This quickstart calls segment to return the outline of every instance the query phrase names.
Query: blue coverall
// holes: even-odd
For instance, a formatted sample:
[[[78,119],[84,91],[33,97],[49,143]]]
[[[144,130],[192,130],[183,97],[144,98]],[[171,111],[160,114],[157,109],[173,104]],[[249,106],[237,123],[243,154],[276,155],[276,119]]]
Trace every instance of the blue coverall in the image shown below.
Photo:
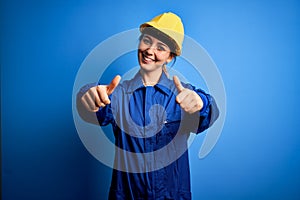
[[[96,114],[99,124],[103,126],[110,124],[112,125],[115,138],[115,145],[118,147],[115,154],[115,166],[113,172],[111,185],[109,193],[109,199],[114,200],[147,199],[152,200],[163,200],[167,199],[182,200],[191,199],[190,174],[188,152],[188,145],[187,141],[191,132],[195,133],[199,133],[207,129],[217,119],[219,112],[214,100],[211,96],[200,89],[196,89],[192,85],[182,83],[184,87],[195,91],[201,98],[203,102],[203,108],[199,112],[192,114],[185,113],[176,101],[177,90],[172,80],[168,79],[163,72],[157,85],[144,87],[140,73],[137,73],[134,78],[119,84],[113,93],[109,97],[112,103],[100,109]],[[127,155],[128,152],[133,154]]]

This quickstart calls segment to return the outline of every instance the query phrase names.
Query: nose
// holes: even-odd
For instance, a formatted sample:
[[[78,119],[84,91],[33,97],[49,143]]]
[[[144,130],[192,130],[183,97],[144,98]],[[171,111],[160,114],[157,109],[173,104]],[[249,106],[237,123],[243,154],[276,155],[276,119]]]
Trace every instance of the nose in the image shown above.
[[[156,50],[156,46],[152,44],[152,45],[147,48],[146,51],[147,53],[152,55],[153,54],[154,54]]]
[[[153,55],[155,51],[155,46],[152,45],[150,46],[145,50],[148,55]]]

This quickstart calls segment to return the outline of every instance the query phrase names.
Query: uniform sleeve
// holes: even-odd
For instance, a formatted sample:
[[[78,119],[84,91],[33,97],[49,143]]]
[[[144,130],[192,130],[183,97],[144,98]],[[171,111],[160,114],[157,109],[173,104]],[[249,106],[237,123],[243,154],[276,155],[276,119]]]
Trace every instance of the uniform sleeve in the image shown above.
[[[97,118],[100,126],[105,126],[113,122],[114,118],[112,113],[111,104],[109,104],[104,107],[100,108],[96,113]],[[112,98],[110,97],[109,97],[110,99]]]
[[[192,89],[199,95],[203,102],[203,106],[199,113],[200,118],[199,119],[199,123],[197,133],[201,133],[202,132],[211,126],[217,119],[219,115],[219,110],[213,97],[210,95],[206,93],[201,89],[195,89],[195,87],[193,86],[191,86],[191,90]]]

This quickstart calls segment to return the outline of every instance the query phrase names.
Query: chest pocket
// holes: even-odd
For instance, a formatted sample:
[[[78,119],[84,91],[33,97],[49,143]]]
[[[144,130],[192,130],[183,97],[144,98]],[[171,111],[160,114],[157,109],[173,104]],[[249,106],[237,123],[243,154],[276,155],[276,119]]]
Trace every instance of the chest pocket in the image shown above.
[[[178,111],[168,112],[167,113],[167,117],[164,123],[164,125],[162,129],[159,133],[156,134],[156,145],[157,143],[156,149],[162,148],[170,142],[172,141],[172,140],[175,136],[176,135],[180,125],[181,119],[181,112],[179,109]]]
[[[167,118],[165,122],[164,123],[164,127],[168,133],[174,133],[175,131],[175,135],[179,127],[181,119],[181,111],[179,110],[177,111],[167,113]]]

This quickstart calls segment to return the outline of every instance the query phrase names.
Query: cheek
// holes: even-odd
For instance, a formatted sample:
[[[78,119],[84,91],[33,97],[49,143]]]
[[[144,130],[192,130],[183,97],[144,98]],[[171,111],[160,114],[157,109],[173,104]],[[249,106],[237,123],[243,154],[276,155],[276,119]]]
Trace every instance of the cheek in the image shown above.
[[[165,62],[164,63],[168,61],[169,56],[167,55],[157,55],[157,59],[161,61],[161,62]]]
[[[142,57],[141,51],[139,50],[138,49],[137,56],[139,63]]]
[[[142,51],[146,49],[146,47],[140,43],[139,43],[138,47],[139,48],[137,49]]]

